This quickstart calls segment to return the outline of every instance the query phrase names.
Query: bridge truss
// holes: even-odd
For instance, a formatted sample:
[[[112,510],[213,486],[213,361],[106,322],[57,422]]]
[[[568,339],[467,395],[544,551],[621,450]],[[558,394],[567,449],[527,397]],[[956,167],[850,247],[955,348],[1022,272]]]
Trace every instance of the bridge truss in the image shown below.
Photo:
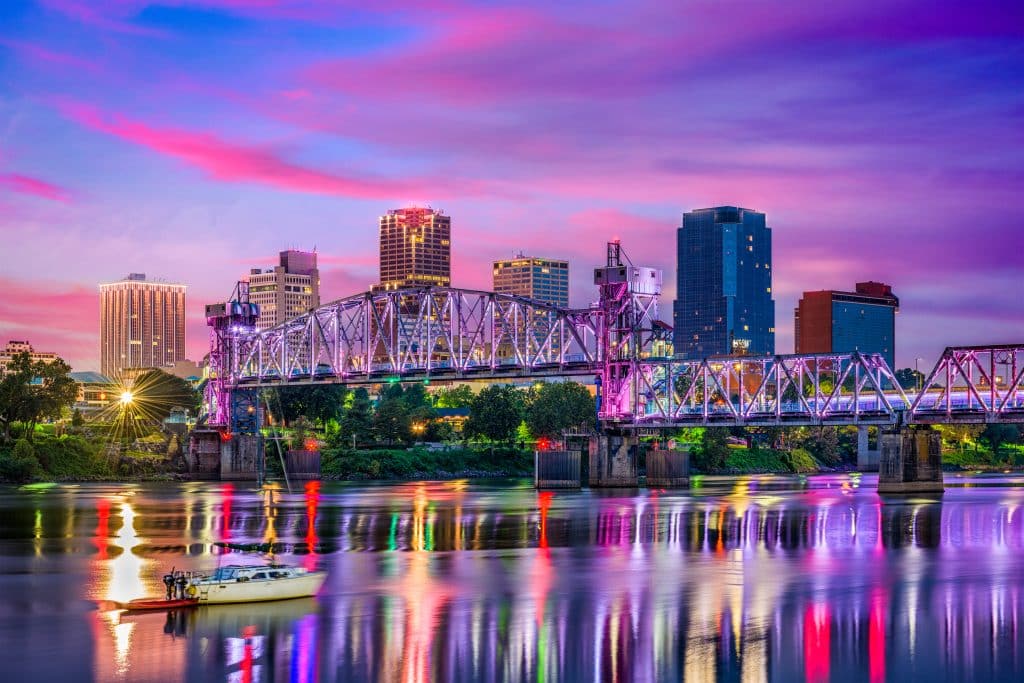
[[[668,428],[692,425],[749,426],[1024,422],[1024,345],[947,348],[919,391],[904,391],[881,355],[864,353],[724,357],[695,360],[650,357],[666,327],[657,321],[661,272],[624,263],[618,244],[611,243],[606,266],[594,271],[600,300],[588,309],[567,310],[529,299],[473,290],[431,287],[365,293],[332,302],[263,332],[254,329],[258,314],[240,285],[236,301],[206,307],[211,329],[211,380],[207,388],[207,413],[211,423],[233,429],[242,420],[254,421],[255,388],[322,383],[371,384],[392,380],[509,380],[592,374],[597,380],[598,418],[607,426],[621,428]]]
[[[334,381],[354,384],[379,382],[390,377],[413,379],[429,377],[458,379],[486,377],[592,373],[599,360],[597,342],[600,320],[592,311],[562,310],[551,305],[522,298],[470,290],[431,287],[361,294],[330,303],[274,328],[239,338],[231,374],[239,385],[259,386],[308,381]]]
[[[881,355],[852,353],[757,357],[749,356],[714,358],[697,361],[671,360],[643,360],[629,364],[627,376],[619,383],[618,392],[607,394],[602,418],[613,423],[647,426],[727,425],[842,424],[887,424],[893,422],[896,411],[907,407],[910,403]]]

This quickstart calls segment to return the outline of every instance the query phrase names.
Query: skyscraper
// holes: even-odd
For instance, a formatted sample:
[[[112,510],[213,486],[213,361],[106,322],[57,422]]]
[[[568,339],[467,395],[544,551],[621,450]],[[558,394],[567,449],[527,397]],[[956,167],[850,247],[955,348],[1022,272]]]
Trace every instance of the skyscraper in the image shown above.
[[[493,292],[524,297],[553,304],[561,308],[567,308],[569,301],[569,269],[567,261],[525,256],[521,253],[511,260],[495,261],[493,265]]]
[[[121,376],[126,370],[168,366],[185,359],[185,285],[147,280],[145,274],[133,273],[121,281],[100,285],[101,325],[101,372],[109,377]]]
[[[677,234],[677,297],[674,303],[674,349],[677,356],[687,359],[698,359],[714,355],[749,354],[774,354],[775,313],[772,295],[772,262],[771,229],[766,226],[765,214],[740,207],[721,206],[686,212]]]
[[[450,232],[451,218],[434,209],[412,207],[389,211],[379,218],[380,282],[372,287],[373,291],[385,291],[420,286],[451,286]]]
[[[251,269],[249,276],[249,287],[250,301],[259,306],[260,314],[257,323],[257,330],[264,330],[299,316],[320,305],[319,287],[320,283],[316,252],[286,250],[279,253],[279,265],[272,269]]]
[[[880,353],[893,368],[895,345],[895,315],[900,304],[890,285],[874,282],[856,283],[855,292],[829,290],[804,292],[794,313],[795,350],[798,354],[860,351],[866,353]]]

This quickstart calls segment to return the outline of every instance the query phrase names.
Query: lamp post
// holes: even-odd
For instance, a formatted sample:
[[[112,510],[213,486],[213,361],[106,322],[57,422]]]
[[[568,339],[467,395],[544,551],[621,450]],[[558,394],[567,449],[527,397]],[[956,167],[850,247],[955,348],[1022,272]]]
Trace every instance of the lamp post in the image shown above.
[[[918,394],[920,394],[922,387],[922,376],[919,370],[918,362],[925,359],[922,358],[915,358],[915,383],[916,389]]]

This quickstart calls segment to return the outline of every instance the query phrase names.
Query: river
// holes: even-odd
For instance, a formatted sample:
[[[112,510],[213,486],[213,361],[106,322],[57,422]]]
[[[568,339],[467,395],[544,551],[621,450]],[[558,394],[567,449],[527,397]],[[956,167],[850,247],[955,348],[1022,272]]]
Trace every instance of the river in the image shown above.
[[[0,488],[0,638],[4,680],[78,681],[555,681],[785,681],[1024,680],[1024,478],[949,476],[944,497],[880,499],[872,476],[853,476],[696,478],[691,491],[597,491],[537,493],[524,481],[359,484],[315,482],[293,487],[218,483],[41,485]],[[168,569],[210,569],[219,563],[259,560],[212,545],[216,542],[278,542],[286,551],[279,559],[329,570],[329,579],[317,599],[134,615],[111,608],[115,602],[162,593],[161,574]]]

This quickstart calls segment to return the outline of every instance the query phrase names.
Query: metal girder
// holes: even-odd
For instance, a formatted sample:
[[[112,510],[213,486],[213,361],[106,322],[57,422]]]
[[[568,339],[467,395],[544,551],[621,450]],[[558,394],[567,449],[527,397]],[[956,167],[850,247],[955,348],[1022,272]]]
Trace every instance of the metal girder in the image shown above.
[[[664,360],[640,360],[621,364],[619,371],[621,381],[617,391],[606,396],[602,418],[621,425],[670,426],[703,425],[888,424],[896,421],[898,412],[911,404],[881,355],[849,353],[755,357],[745,356],[706,359],[702,361]]]
[[[502,375],[586,374],[595,372],[600,361],[597,310],[563,310],[548,304],[517,297],[463,289],[427,287],[384,292],[368,292],[330,303],[268,330],[240,336],[230,375],[238,385],[297,384],[319,382],[378,382],[388,378],[446,377],[457,378]]]
[[[916,397],[910,409],[910,420],[920,423],[971,423],[1024,422],[1024,343],[987,346],[947,347],[933,369],[923,382],[922,390]]]
[[[658,331],[657,314],[660,275],[654,287],[629,278],[615,244],[609,246],[609,265],[595,273],[601,301],[589,309],[565,310],[539,301],[481,291],[430,287],[360,294],[330,303],[261,333],[253,331],[258,310],[248,302],[248,292],[241,282],[232,303],[208,307],[208,323],[212,326],[207,411],[212,424],[229,424],[231,392],[254,387],[329,382],[350,384],[423,379],[510,379],[598,374],[602,393],[600,417],[606,424],[635,429],[700,425],[807,425],[1024,422],[1024,344],[947,348],[918,393],[908,398],[881,355],[864,353],[722,357],[695,361],[647,358]]]

